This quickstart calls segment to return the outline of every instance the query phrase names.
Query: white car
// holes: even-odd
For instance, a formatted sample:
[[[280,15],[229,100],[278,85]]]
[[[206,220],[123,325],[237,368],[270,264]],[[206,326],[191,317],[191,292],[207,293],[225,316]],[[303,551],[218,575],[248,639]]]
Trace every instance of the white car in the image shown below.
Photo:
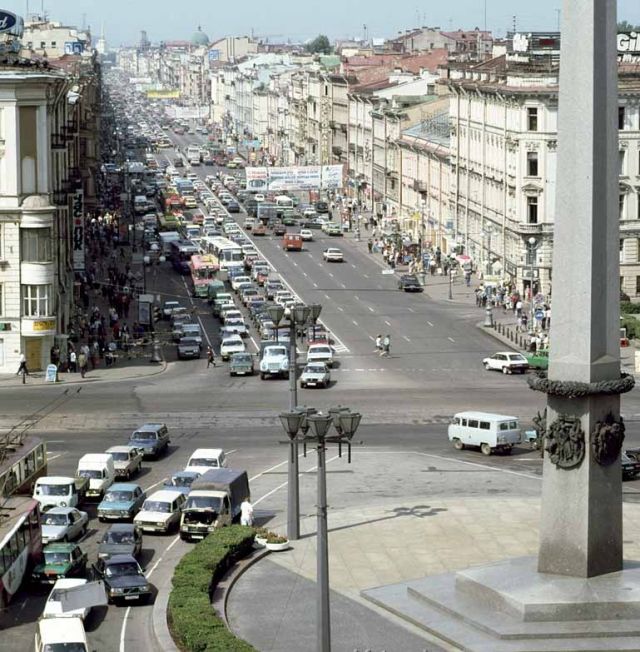
[[[313,238],[313,233],[311,229],[301,229],[300,232],[301,239],[304,241],[313,241],[314,237]]]
[[[313,344],[308,347],[306,364],[313,363],[323,363],[329,368],[333,366],[333,348],[328,344]]]
[[[256,202],[264,202],[266,198],[265,199],[265,195],[261,193],[257,193],[253,197]]]
[[[252,284],[252,280],[250,276],[243,275],[234,277],[231,281],[231,287],[234,291],[238,291],[240,288],[240,284],[245,283]]]
[[[263,351],[259,366],[261,379],[263,380],[270,376],[274,376],[285,377],[289,375],[289,365],[288,352],[287,348],[274,342],[274,344],[266,346]]]
[[[145,500],[142,508],[134,518],[134,525],[143,531],[168,533],[175,527],[179,525],[181,514],[181,509],[186,500],[186,497],[179,487],[174,488],[167,488],[155,492]]]
[[[59,541],[70,541],[86,533],[88,525],[88,514],[73,507],[57,507],[48,511],[42,515],[42,540],[44,544]]]
[[[343,262],[344,260],[343,254],[341,250],[337,248],[327,248],[323,253],[324,260],[327,262]]]
[[[223,339],[220,346],[220,355],[223,360],[228,360],[232,353],[244,352],[246,351],[246,347],[242,338],[238,335],[234,334]]]
[[[285,290],[280,290],[276,292],[274,299],[275,303],[284,306],[286,302],[295,301],[295,299],[289,291]]]
[[[63,578],[56,581],[46,602],[42,615],[43,619],[49,618],[66,617],[76,617],[84,620],[92,607],[85,607],[68,611],[63,611],[60,598],[62,591],[87,584],[87,579],[79,578]]]
[[[511,374],[516,372],[525,374],[529,367],[528,360],[522,354],[508,351],[506,352],[499,352],[483,360],[483,364],[486,370],[494,370],[501,371],[505,374]]]

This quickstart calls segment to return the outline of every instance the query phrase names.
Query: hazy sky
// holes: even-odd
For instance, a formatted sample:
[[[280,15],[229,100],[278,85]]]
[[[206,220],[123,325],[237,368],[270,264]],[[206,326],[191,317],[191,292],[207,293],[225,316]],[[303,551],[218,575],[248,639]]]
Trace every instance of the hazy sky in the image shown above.
[[[188,39],[200,24],[211,39],[231,34],[250,34],[252,29],[255,35],[270,36],[271,41],[299,40],[325,33],[331,38],[363,35],[365,23],[370,37],[392,36],[400,30],[422,25],[437,26],[446,29],[484,27],[484,0],[451,0],[447,2],[428,0],[314,0],[241,0],[237,1],[213,0],[3,0],[0,7],[25,16],[28,6],[29,12],[41,12],[43,5],[50,18],[72,25],[90,24],[93,34],[98,34],[103,23],[109,45],[132,44],[139,40],[140,30],[145,29],[151,41]],[[512,27],[514,13],[518,30],[556,30],[560,0],[486,0],[488,28],[500,36]],[[619,18],[640,25],[640,0],[618,0]]]

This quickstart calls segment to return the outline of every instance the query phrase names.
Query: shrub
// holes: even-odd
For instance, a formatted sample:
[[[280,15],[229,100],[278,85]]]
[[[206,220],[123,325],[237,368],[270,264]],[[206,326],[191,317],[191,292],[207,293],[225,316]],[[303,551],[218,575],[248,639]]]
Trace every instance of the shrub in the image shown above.
[[[235,562],[250,553],[256,530],[243,526],[235,525],[217,530],[210,534],[185,555],[176,567],[172,581],[173,587],[169,598],[168,617],[169,626],[178,646],[188,652],[248,652],[255,650],[250,645],[234,636],[226,627],[223,621],[215,615],[211,606],[210,598],[218,581]]]
[[[622,301],[620,304],[620,311],[622,315],[627,314],[640,314],[640,303],[634,303],[627,301]]]
[[[634,339],[640,336],[640,322],[633,317],[627,317],[623,316],[620,322],[620,328],[626,328],[627,338],[630,339]]]

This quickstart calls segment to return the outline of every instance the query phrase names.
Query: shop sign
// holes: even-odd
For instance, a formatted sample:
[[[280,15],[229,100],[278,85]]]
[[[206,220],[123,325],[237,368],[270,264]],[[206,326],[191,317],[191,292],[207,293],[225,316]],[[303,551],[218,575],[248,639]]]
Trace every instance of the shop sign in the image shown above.
[[[50,331],[56,329],[56,320],[55,319],[51,320],[39,320],[33,321],[32,328],[34,332]]]

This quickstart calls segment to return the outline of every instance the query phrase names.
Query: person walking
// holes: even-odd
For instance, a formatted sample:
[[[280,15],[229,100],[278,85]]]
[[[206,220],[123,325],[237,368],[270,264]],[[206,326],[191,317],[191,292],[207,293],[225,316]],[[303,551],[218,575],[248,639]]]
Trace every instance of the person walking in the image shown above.
[[[70,372],[75,373],[77,372],[77,355],[74,349],[71,349],[69,353],[69,364]]]
[[[26,358],[23,352],[20,354],[19,363],[19,367],[16,373],[17,377],[18,376],[22,373],[24,375],[29,375],[29,373],[27,367]]]
[[[88,359],[85,352],[82,348],[78,356],[78,363],[80,372],[83,379],[87,371],[88,363]]]
[[[210,345],[207,349],[207,367],[208,369],[211,365],[214,367],[216,366],[215,357],[213,349]]]
[[[378,334],[375,339],[375,342],[376,352],[381,353],[383,348],[382,345],[382,338],[381,334]]]
[[[241,517],[240,524],[246,526],[253,527],[254,519],[254,510],[253,506],[250,502],[248,497],[246,497],[241,504]]]
[[[382,345],[382,350],[380,354],[383,357],[389,357],[390,355],[390,335],[388,334],[383,338]]]

